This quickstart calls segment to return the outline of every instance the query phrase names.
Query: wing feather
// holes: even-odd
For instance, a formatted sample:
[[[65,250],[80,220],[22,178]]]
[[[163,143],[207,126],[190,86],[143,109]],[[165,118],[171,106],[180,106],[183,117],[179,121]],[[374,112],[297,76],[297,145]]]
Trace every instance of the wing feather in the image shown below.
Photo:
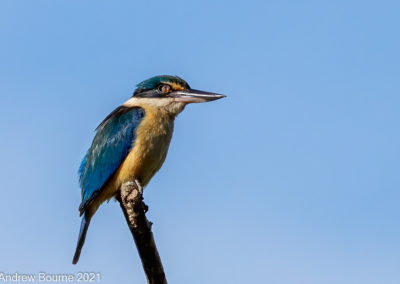
[[[115,110],[97,127],[95,137],[89,150],[83,159],[79,170],[79,174],[82,198],[82,202],[79,208],[82,214],[90,203],[96,196],[106,182],[118,168],[126,157],[131,149],[135,138],[135,133],[138,126],[142,120],[145,114],[144,110],[138,107],[134,108],[129,108],[122,106]]]

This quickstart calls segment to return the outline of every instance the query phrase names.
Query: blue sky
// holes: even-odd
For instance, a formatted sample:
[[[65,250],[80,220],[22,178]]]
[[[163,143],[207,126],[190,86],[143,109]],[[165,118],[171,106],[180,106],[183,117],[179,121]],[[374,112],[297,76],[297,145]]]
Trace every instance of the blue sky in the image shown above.
[[[0,3],[0,95],[0,140],[2,204],[0,208],[0,271],[28,273],[75,273],[79,271],[102,272],[102,283],[145,283],[142,267],[119,205],[113,202],[103,205],[92,221],[80,262],[76,267],[71,264],[80,222],[78,211],[80,200],[77,172],[80,161],[91,142],[95,127],[113,109],[130,97],[137,83],[156,74],[180,75],[193,87],[226,94],[226,99],[207,104],[190,105],[178,118],[167,161],[145,190],[145,201],[151,207],[147,217],[154,222],[153,229],[169,283],[324,283],[400,283],[399,174],[400,70],[399,5],[398,1],[192,1],[77,1],[25,1],[5,0]]]

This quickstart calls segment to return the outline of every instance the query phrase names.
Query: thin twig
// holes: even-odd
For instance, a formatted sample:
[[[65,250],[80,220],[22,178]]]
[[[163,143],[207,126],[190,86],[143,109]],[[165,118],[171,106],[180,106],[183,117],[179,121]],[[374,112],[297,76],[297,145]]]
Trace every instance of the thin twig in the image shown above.
[[[141,185],[137,182],[130,182],[124,183],[121,187],[118,199],[119,202],[135,242],[147,279],[147,283],[152,284],[167,284],[165,275],[159,254],[158,253],[157,249],[151,229],[152,223],[148,221],[145,215],[145,209],[147,212],[147,206],[143,203],[142,190]]]

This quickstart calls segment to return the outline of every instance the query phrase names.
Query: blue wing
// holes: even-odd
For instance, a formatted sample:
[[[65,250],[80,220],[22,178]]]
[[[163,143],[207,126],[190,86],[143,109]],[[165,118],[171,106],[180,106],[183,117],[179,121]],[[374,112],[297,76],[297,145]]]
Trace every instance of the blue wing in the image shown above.
[[[136,129],[146,113],[142,108],[129,108],[122,106],[115,110],[98,126],[96,134],[91,146],[81,163],[79,170],[80,183],[82,196],[82,202],[79,208],[82,215],[87,207],[111,175],[116,171],[128,154],[131,149],[135,136]]]

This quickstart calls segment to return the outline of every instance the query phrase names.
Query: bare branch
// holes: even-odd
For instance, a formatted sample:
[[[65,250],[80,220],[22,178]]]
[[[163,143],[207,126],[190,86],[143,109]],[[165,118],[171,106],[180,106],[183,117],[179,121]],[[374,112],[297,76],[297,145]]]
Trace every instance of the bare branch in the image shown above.
[[[152,284],[167,284],[165,275],[159,254],[158,253],[157,249],[151,229],[152,223],[147,220],[145,213],[147,210],[147,206],[143,203],[142,188],[138,181],[134,182],[129,182],[125,183],[121,186],[120,193],[118,200],[124,214],[130,230],[134,239],[147,279],[147,283]]]

